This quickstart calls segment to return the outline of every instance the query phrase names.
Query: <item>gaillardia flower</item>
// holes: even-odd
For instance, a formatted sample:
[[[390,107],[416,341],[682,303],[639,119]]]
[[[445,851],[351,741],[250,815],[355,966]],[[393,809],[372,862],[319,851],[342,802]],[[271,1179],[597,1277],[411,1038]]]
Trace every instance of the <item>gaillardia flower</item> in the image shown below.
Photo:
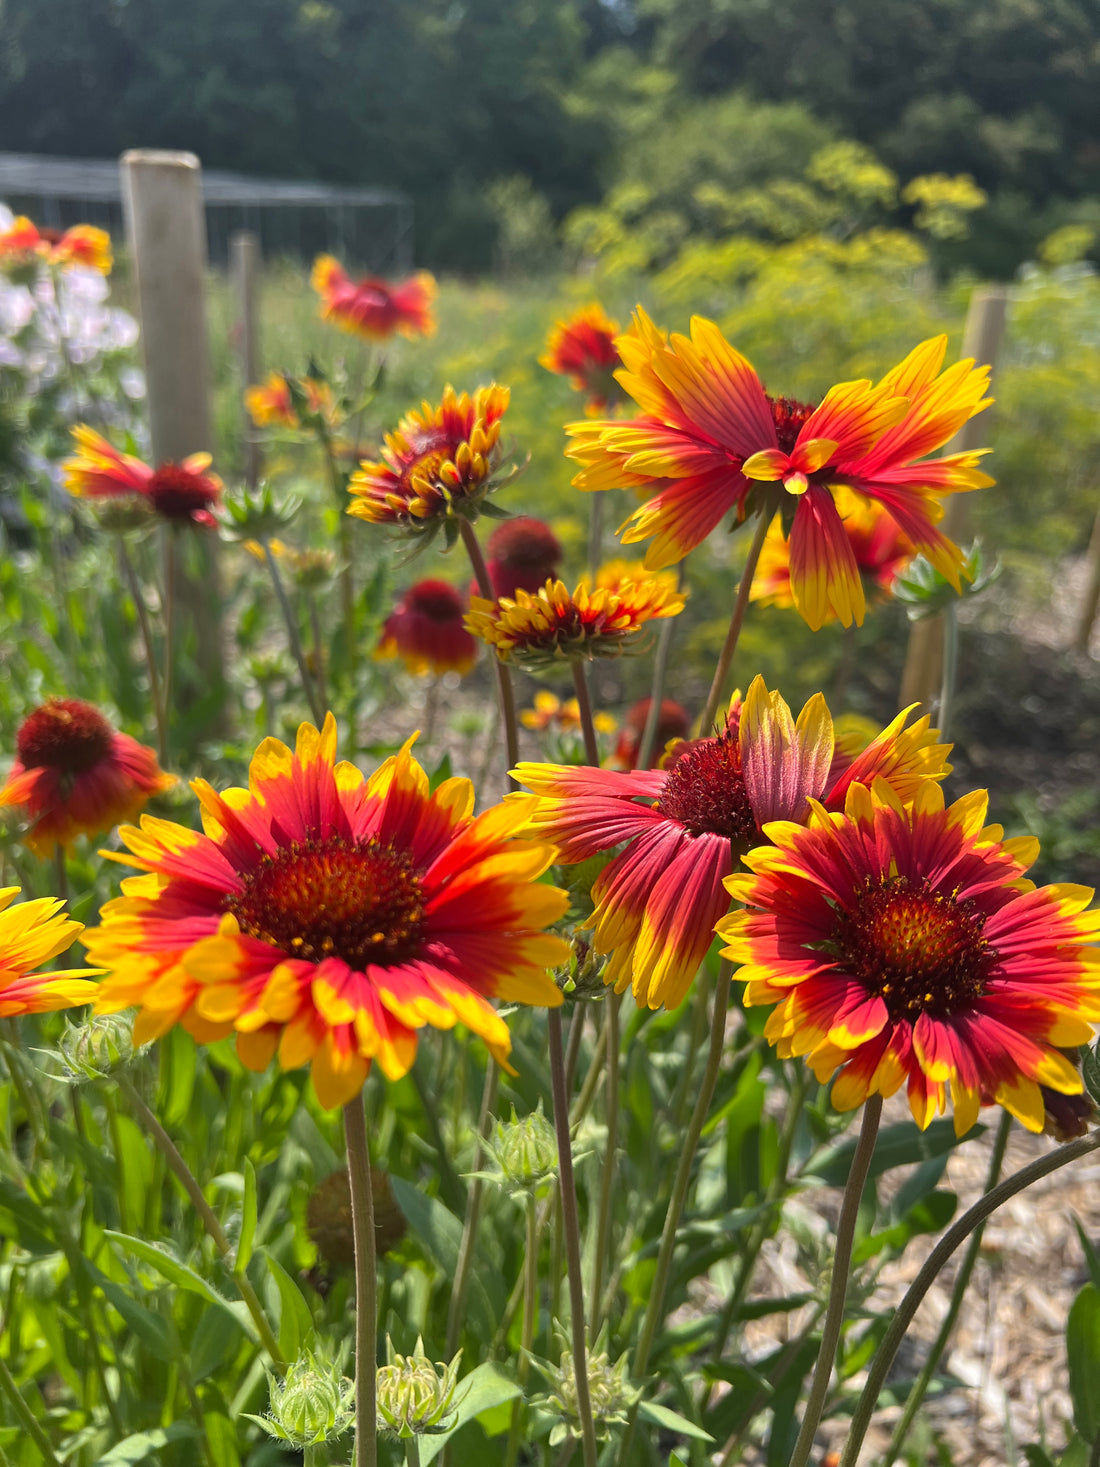
[[[578,698],[572,698],[564,701],[548,690],[540,689],[534,694],[533,707],[522,711],[519,716],[521,724],[525,727],[539,732],[552,729],[561,734],[573,734],[581,732],[581,718]],[[600,712],[593,714],[593,725],[597,733],[610,734],[616,730],[617,723],[613,716]]]
[[[362,462],[347,486],[354,500],[346,512],[370,522],[393,526],[415,535],[432,534],[446,523],[453,532],[457,527],[456,516],[476,519],[480,503],[493,486],[493,475],[499,464],[501,419],[509,403],[509,389],[495,384],[460,396],[448,385],[438,408],[423,402],[421,411],[407,413],[394,433],[387,435],[380,462]]]
[[[331,424],[335,417],[335,408],[331,388],[322,378],[307,375],[301,379],[292,379],[284,372],[271,372],[263,384],[250,386],[244,394],[245,406],[253,423],[259,427],[275,426],[296,429],[302,426],[297,403],[309,417],[322,417]]]
[[[850,546],[860,575],[864,582],[888,594],[894,582],[915,556],[914,546],[883,506],[839,485],[834,492],[834,502],[841,519],[843,532]],[[789,541],[783,532],[782,519],[777,515],[769,528],[764,541],[750,593],[751,599],[782,607],[794,606],[790,569],[791,561]],[[824,619],[832,620],[831,610]]]
[[[620,991],[631,985],[638,1004],[673,1007],[681,1003],[713,938],[715,924],[729,907],[724,883],[746,851],[761,842],[760,827],[771,820],[805,820],[813,797],[841,807],[851,781],[884,777],[902,800],[911,800],[923,781],[945,777],[947,746],[937,744],[927,716],[905,728],[907,713],[900,714],[854,761],[835,762],[832,720],[821,693],[811,698],[795,721],[785,701],[756,677],[743,703],[735,693],[723,732],[674,747],[664,769],[629,772],[533,763],[519,764],[516,777],[540,797],[529,828],[560,847],[558,860],[572,864],[628,843],[600,873],[591,891],[595,909],[587,922],[597,952],[611,954],[604,980]]]
[[[79,452],[62,463],[65,486],[76,498],[111,499],[138,495],[158,516],[173,523],[213,526],[216,522],[210,509],[220,500],[222,485],[219,478],[207,472],[211,459],[209,454],[197,453],[178,463],[165,463],[154,469],[140,460],[117,450],[102,436],[86,425],[79,425],[71,430]]]
[[[436,328],[430,309],[436,293],[436,282],[431,274],[423,272],[401,283],[394,284],[373,275],[353,281],[334,257],[322,254],[314,263],[311,278],[312,287],[321,297],[321,317],[348,332],[373,341],[384,341],[398,333],[409,338],[432,334]]]
[[[981,451],[925,459],[986,405],[989,369],[964,360],[940,373],[947,337],[925,341],[876,385],[859,380],[832,387],[818,406],[767,394],[753,368],[708,320],[693,318],[690,336],[665,337],[639,307],[630,330],[616,341],[626,367],[617,378],[642,411],[634,419],[586,421],[568,427],[575,441],[568,451],[583,467],[573,482],[586,491],[625,487],[652,494],[626,521],[624,543],[651,540],[646,564],[656,569],[679,561],[704,540],[731,509],[739,521],[753,508],[772,514],[779,507],[790,524],[791,590],[797,609],[810,626],[818,629],[831,612],[846,625],[863,620],[865,593],[833,496],[834,485],[845,485],[882,504],[917,548],[958,588],[962,552],[936,528],[943,495],[992,483],[978,468]]]
[[[1100,927],[1100,912],[1086,912],[1093,891],[1069,884],[1037,888],[1023,875],[1039,853],[1033,839],[1004,840],[1000,826],[984,827],[987,794],[975,791],[946,808],[940,787],[925,783],[907,808],[883,781],[850,785],[843,812],[830,812],[815,804],[804,827],[778,821],[764,830],[772,845],[747,854],[749,872],[728,879],[729,893],[747,906],[717,923],[740,980],[747,981],[746,1005],[775,1004],[764,1032],[784,1057],[805,1055],[820,1082],[836,1074],[831,1097],[839,1110],[855,1108],[871,1094],[892,1095],[905,1083],[912,1112],[921,1129],[952,1100],[956,1134],[970,1130],[982,1104],[1000,1103],[1033,1132],[1044,1128],[1043,1086],[1066,1095],[1082,1092],[1082,1076],[1058,1047],[1088,1043],[1100,1013],[1100,954],[1089,946]]]
[[[48,858],[58,845],[70,848],[79,835],[101,835],[123,821],[135,819],[150,797],[171,787],[178,781],[160,769],[154,751],[127,735],[117,732],[95,707],[78,699],[52,699],[27,715],[16,735],[16,760],[0,793],[0,806],[22,808],[29,825],[21,840],[38,856]]]
[[[417,582],[405,592],[383,626],[380,640],[374,654],[377,659],[400,658],[409,672],[418,675],[431,674],[438,675],[451,671],[464,675],[474,666],[477,656],[477,643],[464,624],[466,605],[462,594],[447,582],[429,578]]]
[[[637,768],[641,745],[652,703],[652,699],[647,697],[633,704],[628,711],[612,757],[612,763],[621,769],[633,770]],[[690,718],[683,706],[673,699],[663,699],[660,706],[653,752],[653,761],[659,762],[667,744],[672,740],[686,739],[690,730]]]
[[[201,1043],[235,1032],[244,1064],[262,1070],[276,1052],[284,1069],[311,1063],[314,1090],[326,1108],[344,1104],[359,1091],[373,1059],[391,1080],[406,1074],[414,1060],[419,1028],[466,1024],[502,1062],[511,1047],[507,1028],[489,998],[553,1006],[561,997],[545,969],[565,959],[567,944],[542,930],[566,910],[567,894],[538,881],[555,854],[548,842],[515,836],[530,812],[530,803],[498,805],[473,818],[474,790],[467,779],[449,778],[432,791],[407,745],[367,779],[351,763],[336,763],[336,724],[330,713],[321,732],[302,724],[294,751],[269,737],[252,757],[248,788],[217,793],[203,781],[193,782],[202,807],[203,833],[151,818],[120,832],[132,855],[116,857],[147,873],[124,881],[123,896],[104,906],[101,925],[85,938],[91,960],[108,971],[96,1004],[101,1012],[139,1005],[134,1041],[146,1042],[180,1023]]]
[[[85,1004],[94,998],[99,985],[85,975],[97,973],[95,968],[42,972],[31,971],[43,963],[66,951],[83,928],[82,924],[63,915],[61,899],[43,898],[13,904],[20,887],[0,888],[0,1018],[52,1011]]]
[[[574,389],[587,395],[586,409],[593,413],[605,411],[611,401],[622,399],[623,395],[615,380],[615,370],[623,365],[615,343],[620,331],[618,324],[609,318],[597,302],[576,312],[567,320],[555,324],[548,341],[546,353],[539,358],[539,364],[551,372],[568,377]]]
[[[106,275],[110,273],[113,262],[110,237],[105,231],[94,226],[83,224],[72,226],[63,233],[51,230],[39,230],[27,216],[19,216],[13,220],[9,228],[0,232],[0,263],[7,261],[19,264],[39,260],[63,268],[79,265]]]
[[[657,576],[611,582],[592,591],[585,580],[571,593],[563,581],[550,581],[535,595],[517,589],[514,598],[502,597],[496,603],[475,597],[465,621],[468,628],[494,649],[501,660],[534,672],[567,661],[619,656],[637,647],[641,635],[650,621],[677,615],[684,607],[684,596]]]

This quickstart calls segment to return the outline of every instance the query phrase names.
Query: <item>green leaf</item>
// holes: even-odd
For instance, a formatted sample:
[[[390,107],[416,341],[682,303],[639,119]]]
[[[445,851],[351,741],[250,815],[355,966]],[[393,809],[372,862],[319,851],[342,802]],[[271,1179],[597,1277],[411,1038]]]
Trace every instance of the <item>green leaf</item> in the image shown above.
[[[506,1376],[490,1361],[479,1366],[458,1384],[457,1394],[461,1397],[454,1424],[448,1432],[420,1439],[420,1459],[423,1467],[435,1460],[449,1439],[465,1426],[483,1414],[514,1399],[522,1393],[520,1387]]]
[[[695,1439],[709,1442],[715,1440],[712,1436],[694,1423],[668,1408],[653,1402],[642,1401],[639,1405],[638,1414],[660,1426]]]
[[[242,1206],[242,1220],[234,1264],[234,1271],[239,1273],[245,1270],[252,1255],[257,1223],[257,1188],[255,1170],[250,1160],[246,1157],[243,1162],[244,1192]]]
[[[286,1361],[293,1361],[314,1331],[314,1323],[311,1311],[297,1284],[270,1251],[265,1248],[261,1250],[277,1286],[280,1298],[280,1316],[278,1338],[281,1353]]]
[[[858,1265],[888,1248],[900,1253],[912,1238],[921,1234],[940,1232],[954,1216],[958,1201],[956,1194],[946,1191],[935,1191],[917,1203],[894,1225],[864,1239],[853,1251],[853,1262]]]
[[[87,1275],[121,1317],[135,1337],[157,1359],[169,1364],[178,1354],[178,1348],[171,1325],[162,1317],[131,1297],[122,1286],[110,1279],[86,1258],[81,1258],[81,1265]]]
[[[161,1248],[125,1234],[105,1229],[104,1236],[150,1266],[171,1284],[188,1292],[196,1294],[220,1308],[257,1344],[258,1338],[251,1320],[243,1311],[243,1305],[240,1311],[196,1272]]]
[[[453,1278],[456,1272],[463,1224],[439,1199],[429,1196],[404,1179],[391,1175],[390,1182],[394,1197],[411,1230],[427,1253],[446,1277]],[[493,1332],[496,1326],[496,1315],[484,1282],[476,1267],[470,1273],[470,1304],[476,1306],[481,1316],[481,1324]]]
[[[146,1461],[152,1454],[177,1441],[197,1438],[197,1429],[190,1422],[176,1422],[166,1428],[140,1432],[127,1437],[97,1459],[93,1467],[126,1467]]]
[[[1069,1313],[1066,1334],[1070,1393],[1073,1404],[1075,1426],[1086,1442],[1093,1443],[1100,1432],[1100,1291],[1095,1284],[1088,1284],[1079,1293]]]
[[[1073,1219],[1088,1267],[1091,1281],[1094,1286],[1100,1289],[1100,1256],[1079,1219],[1075,1214]]]
[[[870,1179],[896,1167],[923,1162],[950,1151],[963,1142],[975,1139],[986,1131],[984,1126],[976,1125],[961,1138],[955,1137],[953,1121],[945,1119],[932,1122],[923,1133],[914,1122],[904,1122],[883,1128],[879,1133],[869,1173]],[[824,1150],[806,1164],[803,1174],[817,1177],[827,1185],[843,1187],[847,1181],[856,1145],[856,1138],[852,1137]]]

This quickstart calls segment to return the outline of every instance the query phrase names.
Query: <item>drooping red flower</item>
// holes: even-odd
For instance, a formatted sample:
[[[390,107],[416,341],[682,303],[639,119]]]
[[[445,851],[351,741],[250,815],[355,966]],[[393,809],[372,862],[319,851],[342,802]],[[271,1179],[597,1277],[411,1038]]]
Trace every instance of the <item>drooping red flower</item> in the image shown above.
[[[637,769],[641,743],[653,700],[647,697],[633,704],[627,713],[612,758],[615,767],[630,770]],[[663,699],[660,706],[651,765],[659,762],[667,744],[673,739],[686,739],[690,731],[690,718],[686,710],[674,699]]]
[[[947,808],[938,785],[925,783],[907,808],[882,780],[870,787],[851,783],[842,811],[828,812],[816,803],[803,827],[782,821],[765,827],[769,844],[743,858],[751,874],[729,877],[728,891],[747,908],[730,913],[716,927],[747,986],[745,1003],[775,1005],[764,1032],[783,1057],[805,1055],[822,1084],[835,1075],[831,1100],[841,1110],[853,1109],[873,1093],[889,1096],[906,1084],[912,1113],[921,1129],[952,1099],[956,1134],[969,1132],[983,1104],[1000,1103],[1033,1132],[1044,1129],[1044,1087],[1067,1096],[1082,1093],[1082,1076],[1060,1048],[1090,1042],[1100,1011],[1100,967],[1094,947],[1100,912],[1086,912],[1093,891],[1067,884],[1038,888],[1023,875],[1039,853],[1032,838],[1004,839],[1000,826],[984,828],[986,792],[968,794]]]
[[[417,582],[405,592],[383,626],[381,637],[374,655],[377,659],[400,658],[409,672],[418,675],[430,674],[439,675],[452,670],[464,675],[475,665],[477,654],[477,642],[465,626],[466,603],[460,592],[446,582],[429,578]]]
[[[210,509],[220,501],[222,489],[221,479],[207,472],[212,458],[206,453],[194,454],[179,463],[165,463],[154,469],[135,457],[122,453],[86,424],[71,429],[78,449],[77,455],[63,462],[65,488],[76,497],[106,499],[137,495],[159,516],[175,524],[189,524],[209,527],[217,523]]]
[[[586,410],[593,413],[605,411],[612,400],[622,399],[623,393],[616,382],[614,372],[623,365],[615,343],[621,329],[617,323],[610,319],[598,303],[593,303],[555,325],[548,340],[546,352],[538,362],[549,371],[569,377],[572,387],[587,395]]]
[[[431,305],[436,293],[436,282],[431,274],[422,272],[401,283],[393,284],[379,277],[367,276],[353,281],[334,257],[322,254],[314,263],[311,279],[314,290],[321,296],[321,316],[346,331],[373,341],[387,340],[396,334],[413,337],[434,334],[435,323],[431,313]]]
[[[29,826],[22,839],[38,856],[49,857],[58,844],[69,849],[79,835],[97,835],[137,816],[151,796],[175,785],[176,778],[160,770],[154,751],[125,734],[118,733],[95,707],[78,699],[54,699],[34,710],[22,723],[16,737],[16,760],[0,793],[0,806],[23,808]]]
[[[958,589],[962,551],[937,528],[943,496],[992,483],[978,468],[981,450],[927,459],[970,418],[987,406],[988,369],[964,360],[941,372],[947,337],[925,341],[876,385],[859,380],[833,386],[817,406],[767,394],[751,364],[728,343],[713,322],[694,317],[690,336],[665,336],[639,307],[631,329],[616,341],[626,367],[617,378],[642,411],[636,418],[579,422],[568,427],[575,441],[568,451],[583,467],[573,482],[585,491],[627,487],[651,496],[628,519],[624,543],[648,540],[647,565],[654,569],[679,562],[732,511],[739,520],[747,515],[755,485],[766,487],[766,501],[791,510],[790,571],[792,594],[798,611],[815,630],[832,614],[846,625],[863,620],[864,588],[833,497],[836,485],[851,487],[884,506],[911,541]]]

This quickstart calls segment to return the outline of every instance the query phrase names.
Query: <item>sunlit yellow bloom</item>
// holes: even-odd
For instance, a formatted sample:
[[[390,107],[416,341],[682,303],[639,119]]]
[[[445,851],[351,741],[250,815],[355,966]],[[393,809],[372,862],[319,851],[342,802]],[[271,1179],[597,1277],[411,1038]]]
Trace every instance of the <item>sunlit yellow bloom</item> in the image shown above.
[[[83,928],[82,924],[66,917],[61,899],[45,898],[13,904],[20,887],[0,888],[0,1017],[46,1012],[86,1004],[94,998],[99,986],[85,976],[98,972],[93,968],[40,972],[31,970],[66,951]]]

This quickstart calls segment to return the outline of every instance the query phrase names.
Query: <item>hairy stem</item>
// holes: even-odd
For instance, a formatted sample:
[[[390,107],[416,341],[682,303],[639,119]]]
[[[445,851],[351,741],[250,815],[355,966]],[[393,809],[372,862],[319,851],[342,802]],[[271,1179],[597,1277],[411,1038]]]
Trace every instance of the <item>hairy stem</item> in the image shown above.
[[[494,653],[500,707],[504,725],[509,772],[519,760],[518,729],[513,685],[508,667]],[[459,517],[460,531],[481,596],[486,600],[496,601],[482,551],[472,524],[464,517]],[[518,784],[508,773],[511,788],[518,788]]]
[[[356,1460],[360,1467],[377,1467],[377,1275],[375,1225],[371,1173],[365,1117],[365,1098],[361,1092],[344,1107],[345,1137],[351,1197],[355,1269],[355,1322]]]
[[[133,603],[138,624],[149,678],[157,731],[158,757],[162,766],[166,763],[168,746],[167,727],[167,718],[148,611],[133,562],[124,536],[120,534],[118,538],[119,561]]]
[[[452,1358],[458,1347],[479,1225],[482,1194],[482,1180],[476,1177],[471,1180],[468,1192],[463,1231],[449,1307],[446,1334],[446,1357]],[[484,1165],[484,1145],[489,1133],[499,1076],[498,1067],[490,1057],[487,1067],[478,1122],[478,1145],[475,1164],[479,1170]]]
[[[320,728],[324,720],[325,710],[320,700],[307,664],[296,617],[289,601],[276,558],[272,552],[269,540],[265,537],[261,541],[265,559],[287,631],[291,651],[297,665],[302,686],[317,727]]]
[[[585,756],[590,766],[599,768],[600,759],[585,668],[583,662],[578,659],[573,659],[571,665],[574,687],[577,697],[581,728],[585,751]]]

